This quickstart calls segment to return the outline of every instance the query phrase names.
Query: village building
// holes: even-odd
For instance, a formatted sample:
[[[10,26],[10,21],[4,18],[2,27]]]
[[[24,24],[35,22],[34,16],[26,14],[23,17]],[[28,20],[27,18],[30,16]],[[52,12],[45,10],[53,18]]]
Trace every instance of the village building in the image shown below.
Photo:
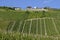
[[[30,11],[48,11],[48,9],[41,8],[35,7],[33,8],[28,8],[25,10]]]
[[[17,7],[15,7],[15,10],[21,10],[21,8]]]

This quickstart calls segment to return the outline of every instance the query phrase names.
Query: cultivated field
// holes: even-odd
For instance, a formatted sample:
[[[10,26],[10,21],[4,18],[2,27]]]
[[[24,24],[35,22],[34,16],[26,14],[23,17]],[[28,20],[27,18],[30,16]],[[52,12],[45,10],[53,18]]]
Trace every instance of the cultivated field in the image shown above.
[[[60,23],[60,21],[57,19],[56,18],[49,18],[49,17],[45,17],[45,18],[33,18],[33,19],[28,19],[24,21],[14,21],[14,22],[10,22],[9,27],[7,29],[8,32],[18,32],[18,33],[22,33],[22,36],[33,36],[33,38],[36,37],[37,38],[37,40],[40,40],[40,39],[42,40],[46,38],[46,39],[49,39],[49,40],[58,40],[60,38],[60,27],[58,23]],[[38,37],[38,38],[37,37]],[[23,38],[22,38],[23,39]],[[33,39],[32,39],[33,40]]]
[[[59,11],[53,11],[45,12],[44,16],[43,13],[44,12],[24,12],[26,11],[22,12],[10,11],[6,11],[8,12],[1,12],[0,15],[0,40],[60,40],[60,17],[59,19],[60,15]],[[4,15],[3,16],[3,14],[4,14]]]

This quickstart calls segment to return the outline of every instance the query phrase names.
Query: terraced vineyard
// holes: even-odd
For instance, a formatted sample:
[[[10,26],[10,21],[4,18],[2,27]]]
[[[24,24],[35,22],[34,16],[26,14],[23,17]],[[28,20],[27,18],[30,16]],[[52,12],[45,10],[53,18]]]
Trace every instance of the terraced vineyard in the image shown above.
[[[0,27],[0,40],[60,40],[60,18],[59,17],[60,17],[60,14],[56,12],[56,13],[55,12],[46,12],[45,16],[47,17],[41,16],[43,12],[34,13],[34,12],[30,13],[29,12],[25,12],[26,13],[20,14],[20,16],[18,16],[16,19],[14,16],[13,17],[15,18],[15,20],[8,20],[7,24],[5,24],[6,25],[6,27],[3,27],[3,29]],[[16,16],[19,15],[19,14],[16,14],[16,15],[14,14]],[[1,18],[6,18],[1,16]],[[8,16],[9,17],[10,15]],[[20,17],[20,20],[19,17]],[[10,18],[13,19],[13,18]],[[5,29],[3,30],[3,29]],[[1,15],[2,15],[2,14]],[[6,15],[6,14],[5,14]],[[12,15],[12,14],[11,15]],[[22,15],[22,16],[21,16]],[[1,21],[1,20],[0,21]],[[3,25],[4,26],[4,25]]]
[[[50,39],[53,40],[58,40],[60,37],[60,26],[58,26],[58,23],[60,23],[58,19],[54,18],[44,17],[46,18],[37,18],[29,19],[22,21],[18,21],[10,22],[10,23],[7,29],[8,32],[15,32],[22,33],[23,36],[22,37],[30,35],[31,37],[32,35],[34,39],[35,36],[37,39],[38,40],[39,38],[39,40],[43,38],[44,40],[46,38],[50,40]],[[38,39],[37,37],[38,35]],[[33,40],[33,39],[32,38],[32,40]]]

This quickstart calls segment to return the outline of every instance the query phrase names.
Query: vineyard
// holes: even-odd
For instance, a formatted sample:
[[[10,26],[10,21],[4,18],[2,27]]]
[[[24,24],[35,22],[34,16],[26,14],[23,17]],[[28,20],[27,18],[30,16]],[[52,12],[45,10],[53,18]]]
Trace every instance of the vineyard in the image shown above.
[[[45,38],[47,38],[48,36],[49,40],[50,40],[51,37],[51,40],[56,40],[58,39],[60,35],[60,30],[59,32],[60,28],[59,29],[60,26],[58,26],[58,23],[60,23],[59,20],[58,20],[54,18],[36,18],[32,19],[28,19],[24,21],[18,21],[10,22],[10,23],[7,29],[8,32],[15,32],[20,33],[24,36],[22,37],[27,36],[29,35],[34,37],[33,38],[36,36],[37,37],[38,36],[37,40],[38,38],[40,40],[40,37]],[[56,38],[57,39],[55,39],[55,38]],[[32,40],[33,40],[33,39],[32,38]]]
[[[12,15],[11,12],[7,11],[6,13],[5,12],[2,12],[0,13],[0,25],[1,27],[0,27],[0,40],[60,40],[60,18],[59,17],[60,17],[60,15],[58,11],[52,11],[51,12],[49,11],[49,12],[45,12],[45,14],[43,15],[43,12],[28,12],[27,10],[26,12],[18,12],[18,13],[14,11],[14,12],[12,12]],[[4,16],[3,14],[5,14]],[[16,13],[14,14],[14,13]],[[7,15],[9,15],[7,16]],[[7,12],[8,12],[8,13]],[[58,12],[58,13],[57,13]],[[3,20],[3,21],[2,21]]]

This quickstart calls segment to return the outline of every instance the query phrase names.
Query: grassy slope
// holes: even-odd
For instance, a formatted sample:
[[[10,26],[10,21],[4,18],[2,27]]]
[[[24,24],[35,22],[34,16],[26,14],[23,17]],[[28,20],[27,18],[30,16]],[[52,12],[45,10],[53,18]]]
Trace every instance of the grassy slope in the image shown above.
[[[19,23],[18,23],[18,20],[23,21],[27,19],[31,19],[31,18],[40,18],[41,17],[42,18],[42,14],[43,12],[38,12],[37,14],[36,12],[29,12],[29,14],[26,13],[25,11],[14,11],[14,10],[6,10],[4,9],[5,11],[0,11],[0,30],[4,31],[7,28],[10,22],[10,21],[17,21],[17,24],[16,25],[18,25]],[[58,18],[60,20],[59,16],[60,16],[60,14],[59,14],[60,12],[56,10],[50,10],[48,12],[46,12],[46,14],[45,13],[46,17],[54,17],[54,18]],[[19,34],[18,33],[14,33],[12,34],[13,35],[15,34],[14,38],[11,36],[11,38],[13,38],[12,40],[14,40],[14,39],[20,39],[18,38],[19,37]],[[50,24],[50,27],[49,28],[50,28],[50,30],[52,32],[52,34],[48,31],[48,33],[50,33],[50,34],[47,35],[52,35],[53,34],[53,35],[56,35],[54,34],[54,29],[52,27],[53,31],[51,30],[51,26],[52,24]],[[4,36],[6,36],[6,39],[10,38],[10,37],[7,37],[7,36],[9,36],[10,34],[8,33],[8,35],[3,33],[2,35],[4,34]],[[50,39],[53,40],[53,39],[50,38],[41,38],[41,40],[47,39],[46,40],[50,40]],[[60,30],[59,28],[59,25],[58,24],[60,24],[57,20],[57,25],[58,25],[57,29],[58,28],[58,30]],[[36,32],[34,32],[34,30],[37,28],[34,28],[34,29],[32,28],[32,31],[31,32],[33,31],[34,33],[33,34],[36,34]],[[27,32],[27,34],[29,29],[26,30],[26,29],[24,29],[26,33]],[[30,37],[28,39],[26,39],[27,37],[23,37],[23,39],[26,39],[26,40],[30,39]],[[34,25],[36,25],[35,22],[32,23],[34,27],[35,27]],[[27,26],[30,26],[26,24],[25,26],[26,26],[26,28],[29,28]],[[49,24],[48,22],[48,20],[46,21],[48,23],[47,26],[49,26],[48,24]],[[34,38],[35,39],[35,37],[31,37],[31,40],[32,40],[32,38]],[[23,23],[22,23],[21,28],[22,28]],[[14,30],[16,29],[17,30],[16,26],[15,26],[15,29]],[[29,22],[26,23],[30,24]],[[22,29],[19,30],[22,31]],[[43,32],[43,35],[44,35],[44,32]],[[43,26],[43,23],[42,23]],[[49,29],[46,29],[49,30]],[[44,30],[41,30],[44,31]],[[37,39],[37,36],[36,39]],[[42,27],[42,28],[44,28]],[[36,20],[35,20],[36,21]],[[43,20],[42,20],[43,21]],[[50,20],[49,20],[50,21]],[[50,22],[51,23],[51,22]],[[48,27],[47,27],[48,28]],[[0,34],[1,35],[1,34]],[[16,37],[17,36],[17,37]],[[1,37],[0,37],[1,38]]]

